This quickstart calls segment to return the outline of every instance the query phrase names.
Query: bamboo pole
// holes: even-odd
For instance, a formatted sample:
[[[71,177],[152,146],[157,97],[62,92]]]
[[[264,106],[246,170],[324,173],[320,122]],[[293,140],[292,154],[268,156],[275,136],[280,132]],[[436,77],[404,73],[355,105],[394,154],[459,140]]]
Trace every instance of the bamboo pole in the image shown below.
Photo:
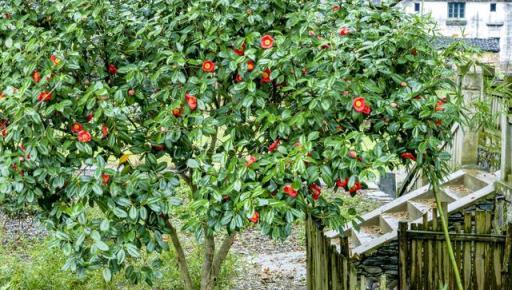
[[[447,211],[445,214],[441,205],[441,201],[439,195],[437,182],[432,182],[432,188],[436,201],[437,208],[440,216],[442,229],[446,240],[446,245],[450,261],[453,269],[453,273],[455,278],[456,286],[458,290],[464,290],[462,284],[458,267],[453,250],[453,248],[450,240],[450,236],[448,230],[447,215]]]

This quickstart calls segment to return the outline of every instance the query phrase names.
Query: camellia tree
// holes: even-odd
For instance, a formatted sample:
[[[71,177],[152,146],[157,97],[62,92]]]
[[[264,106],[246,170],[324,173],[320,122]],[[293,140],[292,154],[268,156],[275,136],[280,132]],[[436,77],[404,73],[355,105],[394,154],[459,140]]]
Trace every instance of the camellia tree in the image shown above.
[[[192,232],[204,247],[204,264],[200,289],[212,289],[222,264],[238,232],[257,225],[263,233],[279,240],[289,236],[294,222],[310,213],[331,228],[341,228],[349,219],[338,194],[355,194],[380,174],[401,165],[414,164],[441,179],[448,157],[440,147],[451,138],[450,126],[459,119],[459,91],[455,90],[453,65],[457,64],[458,50],[439,51],[433,47],[433,25],[426,20],[385,5],[375,7],[360,1],[307,1],[293,0],[245,1],[241,0],[149,1],[127,0],[8,0],[0,1],[2,16],[0,20],[0,201],[5,207],[34,210],[52,232],[68,259],[64,268],[79,272],[102,267],[105,280],[122,271],[131,282],[151,281],[158,276],[159,259],[145,264],[140,255],[175,249],[185,290],[196,288],[187,266],[186,254],[177,233]],[[325,188],[336,188],[333,198],[321,193]]]

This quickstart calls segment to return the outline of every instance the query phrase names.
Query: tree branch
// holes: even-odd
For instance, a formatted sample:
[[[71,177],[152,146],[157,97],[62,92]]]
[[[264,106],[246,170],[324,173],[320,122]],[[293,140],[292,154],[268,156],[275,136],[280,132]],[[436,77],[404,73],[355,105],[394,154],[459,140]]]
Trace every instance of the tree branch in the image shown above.
[[[232,245],[234,242],[236,237],[236,233],[232,233],[225,238],[215,256],[213,262],[211,279],[210,283],[214,284],[216,280],[218,275],[219,275],[222,264],[226,258]]]
[[[169,230],[171,239],[176,252],[180,273],[180,275],[184,283],[184,288],[187,290],[193,290],[193,286],[188,267],[185,254],[178,236],[177,232],[172,223],[168,215],[162,215]]]

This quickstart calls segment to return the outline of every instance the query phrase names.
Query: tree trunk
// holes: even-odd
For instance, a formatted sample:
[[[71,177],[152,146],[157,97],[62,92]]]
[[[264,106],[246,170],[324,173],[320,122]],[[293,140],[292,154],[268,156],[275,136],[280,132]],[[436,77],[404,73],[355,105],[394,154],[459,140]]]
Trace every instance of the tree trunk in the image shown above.
[[[172,242],[175,249],[178,262],[178,267],[180,271],[180,275],[184,285],[183,285],[185,290],[194,290],[187,263],[185,254],[180,241],[176,230],[172,224],[168,216],[164,216],[165,221],[167,226],[170,231],[170,237]]]
[[[213,263],[215,252],[215,240],[213,235],[210,235],[207,231],[208,229],[206,225],[204,228],[204,255],[205,261],[204,259],[203,266],[201,276],[201,289],[207,289],[211,279],[213,267]]]
[[[201,285],[201,290],[213,290],[217,281],[218,276],[220,272],[222,264],[225,260],[234,241],[236,235],[233,233],[226,237],[222,243],[219,249],[215,254],[211,266],[206,272],[204,267],[203,269],[202,278],[207,274],[207,280],[205,280],[206,283]],[[206,247],[206,241],[205,244]]]

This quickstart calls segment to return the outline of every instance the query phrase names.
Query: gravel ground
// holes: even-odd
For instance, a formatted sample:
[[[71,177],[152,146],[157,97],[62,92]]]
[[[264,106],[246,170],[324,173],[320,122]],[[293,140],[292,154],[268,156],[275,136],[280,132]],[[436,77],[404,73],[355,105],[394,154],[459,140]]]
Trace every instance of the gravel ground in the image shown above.
[[[299,290],[306,289],[306,261],[303,235],[303,231],[298,229],[304,225],[298,225],[288,239],[283,242],[274,241],[263,235],[256,229],[251,229],[242,234],[237,240],[233,246],[233,253],[239,257],[241,266],[236,273],[234,290]]]
[[[47,233],[43,226],[36,222],[32,216],[28,215],[24,215],[13,218],[8,217],[0,211],[0,242],[3,246],[8,243],[15,245],[15,241],[30,239],[38,239],[46,235]]]

